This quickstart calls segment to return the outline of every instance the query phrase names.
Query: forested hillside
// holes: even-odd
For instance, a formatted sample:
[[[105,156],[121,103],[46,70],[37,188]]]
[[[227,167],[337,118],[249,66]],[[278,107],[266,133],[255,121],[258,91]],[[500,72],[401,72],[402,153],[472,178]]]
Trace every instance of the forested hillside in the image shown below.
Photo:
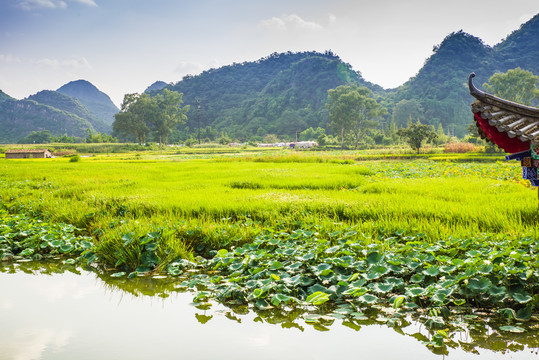
[[[324,105],[327,98],[327,90],[343,84],[356,84],[368,87],[379,101],[388,109],[388,114],[381,125],[388,127],[392,119],[398,127],[406,126],[408,118],[437,127],[441,125],[444,132],[461,137],[465,137],[471,118],[469,106],[471,100],[467,86],[468,75],[472,72],[477,73],[476,83],[480,86],[495,73],[518,67],[539,74],[539,15],[537,15],[493,48],[485,45],[481,39],[461,31],[450,34],[438,45],[434,46],[433,53],[414,77],[397,89],[385,90],[364,80],[359,72],[355,71],[331,52],[321,53],[312,52],[273,54],[258,61],[232,65],[206,71],[196,76],[188,76],[167,88],[183,93],[185,103],[192,105],[187,124],[179,127],[171,139],[182,140],[197,132],[199,118],[206,135],[226,132],[232,139],[243,140],[270,133],[285,138],[293,138],[296,132],[312,127],[324,127],[328,132],[328,115]],[[196,105],[197,98],[200,103],[200,111]]]
[[[93,116],[101,122],[109,126],[107,133],[110,133],[110,127],[114,120],[114,115],[120,110],[113,103],[108,95],[102,92],[89,82],[84,80],[77,80],[64,85],[56,90],[61,93],[77,99],[91,112]]]
[[[184,102],[191,105],[188,122],[175,133],[177,139],[184,139],[197,131],[199,118],[202,129],[208,132],[220,133],[225,132],[232,138],[244,141],[256,136],[263,136],[270,133],[285,138],[294,138],[297,131],[301,132],[309,127],[327,127],[328,117],[325,107],[327,90],[343,84],[352,83],[366,86],[376,92],[382,93],[382,88],[367,82],[360,75],[331,52],[321,53],[312,52],[290,53],[272,54],[255,62],[247,62],[205,71],[197,76],[187,76],[177,83],[166,87],[172,90],[184,93]],[[201,110],[197,110],[197,99]]]
[[[105,123],[102,119],[99,119],[93,114],[76,98],[65,95],[57,91],[44,90],[28,97],[29,100],[33,100],[41,104],[48,105],[57,109],[66,111],[87,120],[97,132],[110,133],[112,129],[110,124]]]
[[[23,100],[7,99],[0,102],[0,137],[0,143],[14,143],[33,132],[49,130],[52,134],[59,135],[67,134],[69,136],[82,137],[87,137],[87,130],[95,132],[94,127],[87,120],[69,112],[57,109],[51,106],[38,103],[33,100]]]
[[[466,128],[471,121],[469,105],[472,101],[467,86],[467,79],[470,72],[475,72],[477,76],[475,83],[480,86],[487,81],[496,72],[503,72],[518,67],[539,75],[539,14],[510,35],[503,41],[494,47],[487,46],[478,38],[461,31],[449,35],[438,45],[433,48],[434,53],[425,63],[416,76],[397,89],[388,93],[388,98],[391,112],[395,115],[395,121],[398,126],[403,124],[411,113],[414,118],[419,117],[422,122],[437,126],[441,123],[446,133],[449,131],[460,137],[466,135]]]
[[[119,111],[107,95],[101,92],[90,83],[83,80],[79,80],[66,84],[56,91],[43,90],[23,100],[17,100],[0,91],[0,143],[15,143],[35,132],[49,132],[53,136],[64,136],[80,138],[86,138],[89,131],[93,133],[97,132],[110,134],[112,129],[113,115]]]
[[[350,84],[367,87],[379,103],[388,111],[376,119],[379,123],[374,132],[363,134],[371,138],[366,144],[385,138],[395,137],[387,131],[393,123],[393,133],[397,128],[406,126],[410,119],[442,129],[444,133],[464,137],[472,118],[469,105],[472,101],[467,86],[468,75],[474,71],[477,76],[475,82],[480,88],[495,72],[502,72],[519,67],[539,76],[539,13],[494,47],[486,46],[481,39],[461,31],[450,34],[439,44],[433,47],[433,53],[414,77],[398,88],[387,90],[366,81],[359,72],[330,51],[324,53],[310,52],[272,54],[257,61],[238,63],[205,71],[196,76],[190,75],[171,85],[158,80],[146,89],[146,93],[153,95],[161,93],[166,89],[183,93],[183,105],[190,105],[187,123],[178,125],[168,139],[171,143],[197,137],[200,125],[202,140],[220,138],[241,141],[260,141],[265,135],[272,134],[283,140],[295,139],[296,134],[310,128],[322,128],[330,135],[329,117],[326,107],[327,91],[341,85]],[[15,142],[33,132],[49,130],[52,134],[85,137],[88,130],[109,133],[118,109],[107,96],[86,80],[76,80],[61,87],[56,91],[42,91],[24,100],[17,100],[0,91],[0,142]],[[150,136],[149,141],[160,141]]]

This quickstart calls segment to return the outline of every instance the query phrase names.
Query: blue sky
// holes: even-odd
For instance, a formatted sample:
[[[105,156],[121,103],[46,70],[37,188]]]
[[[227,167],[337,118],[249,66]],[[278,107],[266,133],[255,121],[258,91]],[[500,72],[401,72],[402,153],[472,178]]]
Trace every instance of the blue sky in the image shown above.
[[[286,0],[190,0],[1,0],[0,5],[0,89],[19,100],[44,89],[55,90],[69,81],[84,79],[91,82],[119,105],[126,93],[141,92],[154,81],[177,82],[186,74],[196,75],[204,70],[238,62],[257,60],[274,52],[331,50],[347,62],[367,80],[387,88],[399,86],[416,74],[433,50],[449,33],[462,30],[480,38],[487,44],[493,46],[539,12],[539,2],[535,0],[453,0],[449,1],[427,0]]]

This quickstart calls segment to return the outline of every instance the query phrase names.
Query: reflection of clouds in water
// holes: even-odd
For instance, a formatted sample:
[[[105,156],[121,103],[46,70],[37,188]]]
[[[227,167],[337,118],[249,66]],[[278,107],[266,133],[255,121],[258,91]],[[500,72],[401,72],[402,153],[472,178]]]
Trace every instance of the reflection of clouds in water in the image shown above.
[[[58,281],[48,281],[44,282],[41,278],[36,277],[36,281],[32,284],[34,289],[40,298],[50,302],[54,302],[65,298],[70,299],[79,299],[83,298],[89,294],[99,291],[94,284],[72,280],[54,279]]]
[[[68,343],[68,341],[73,335],[67,331],[59,331],[51,329],[20,329],[10,337],[5,337],[0,339],[0,347],[1,351],[0,358],[4,359],[23,360],[27,360],[40,359],[44,351],[49,347],[53,352],[59,350]]]
[[[265,336],[253,336],[249,337],[246,339],[248,344],[255,347],[265,347],[269,345],[271,341],[269,336],[267,335],[263,335]]]
[[[2,300],[0,303],[0,310],[5,311],[9,310],[13,308],[13,303],[7,300]]]

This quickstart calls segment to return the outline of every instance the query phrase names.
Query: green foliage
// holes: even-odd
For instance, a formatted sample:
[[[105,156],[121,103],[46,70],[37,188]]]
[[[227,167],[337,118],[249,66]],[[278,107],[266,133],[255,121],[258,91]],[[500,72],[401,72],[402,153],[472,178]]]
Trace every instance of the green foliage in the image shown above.
[[[187,76],[177,83],[167,88],[183,93],[186,104],[194,105],[196,99],[200,99],[201,110],[200,117],[203,128],[209,126],[218,132],[226,131],[233,140],[245,141],[273,133],[282,139],[295,140],[296,132],[301,132],[310,127],[327,129],[328,115],[324,107],[327,97],[327,90],[348,83],[364,85],[377,92],[382,89],[367,82],[347,64],[343,63],[337,56],[330,52],[322,53],[313,52],[295,53],[289,52],[281,54],[276,53],[255,62],[246,62],[209,70],[195,76]],[[181,142],[192,136],[196,138],[197,116],[191,116],[187,123],[179,126],[179,131],[184,134]]]
[[[189,105],[181,107],[183,94],[164,89],[162,94],[158,94],[152,97],[146,93],[140,94],[129,94],[125,95],[122,105],[121,112],[115,115],[115,120],[113,124],[113,128],[116,133],[126,136],[132,135],[140,145],[144,142],[150,133],[160,143],[167,144],[168,138],[176,126],[181,123],[185,123],[187,119],[186,113],[189,109]]]
[[[103,133],[92,133],[89,129],[88,131],[88,135],[86,138],[86,142],[89,143],[115,143],[119,140],[111,135],[110,135]]]
[[[342,85],[336,88],[328,90],[328,100],[326,104],[331,122],[330,125],[333,129],[341,137],[341,149],[344,148],[345,134],[352,133],[354,140],[354,146],[356,150],[361,136],[365,133],[366,129],[377,126],[372,120],[385,112],[372,96],[372,92],[365,87],[358,87],[354,85]]]
[[[21,214],[17,215],[8,214],[5,210],[0,209],[0,261],[29,259],[34,260],[40,260],[44,258],[63,257],[72,257],[80,255],[85,251],[91,249],[93,245],[90,237],[81,236],[77,234],[80,230],[71,225],[60,223],[52,223]]]
[[[22,144],[45,144],[49,143],[53,141],[53,137],[50,131],[49,130],[46,130],[42,131],[33,131],[27,136],[19,140],[17,143]]]
[[[35,101],[41,104],[47,105],[59,110],[65,111],[88,121],[92,127],[91,129],[99,132],[110,133],[111,131],[110,120],[108,123],[94,114],[76,98],[69,96],[57,91],[44,90],[28,97],[29,100]]]
[[[398,102],[393,109],[392,120],[397,128],[408,127],[408,120],[409,118],[424,120],[425,112],[420,102],[416,99],[405,100],[403,99]]]
[[[405,139],[409,146],[419,154],[420,150],[424,141],[432,143],[437,139],[437,135],[432,126],[428,125],[424,125],[419,122],[408,127],[397,131],[397,135]]]
[[[504,73],[495,73],[483,86],[487,91],[502,98],[526,105],[531,105],[533,101],[539,101],[539,89],[537,86],[539,83],[539,77],[530,72],[517,67],[516,69],[511,69]]]

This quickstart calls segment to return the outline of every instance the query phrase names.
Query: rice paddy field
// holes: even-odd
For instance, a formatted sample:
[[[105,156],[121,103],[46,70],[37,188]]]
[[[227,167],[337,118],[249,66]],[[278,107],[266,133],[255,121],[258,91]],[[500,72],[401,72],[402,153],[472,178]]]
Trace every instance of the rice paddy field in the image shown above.
[[[303,320],[321,328],[328,318],[346,318],[348,322],[377,321],[399,329],[408,315],[420,320],[431,332],[423,343],[443,353],[447,347],[459,347],[452,334],[465,327],[482,326],[483,334],[495,333],[504,338],[527,333],[519,343],[537,349],[539,295],[538,234],[539,215],[537,190],[521,179],[520,163],[503,161],[503,156],[435,154],[411,158],[402,154],[357,152],[227,151],[220,149],[200,149],[196,151],[164,151],[83,156],[74,161],[69,158],[22,160],[0,160],[0,256],[4,264],[20,261],[56,261],[68,266],[84,266],[126,283],[142,277],[164,277],[194,293],[194,303],[208,307],[213,302],[287,314],[300,308]]]

